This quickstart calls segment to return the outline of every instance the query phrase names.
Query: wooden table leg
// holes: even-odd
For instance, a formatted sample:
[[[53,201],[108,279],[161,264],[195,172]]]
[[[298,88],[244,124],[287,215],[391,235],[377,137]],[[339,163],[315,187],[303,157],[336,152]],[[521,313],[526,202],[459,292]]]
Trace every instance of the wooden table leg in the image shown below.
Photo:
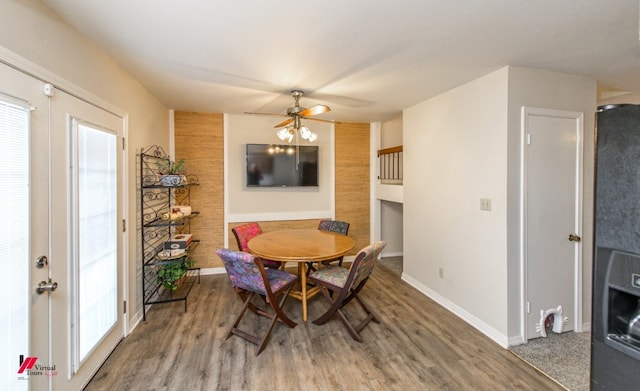
[[[306,263],[301,261],[298,265],[298,272],[300,277],[301,287],[302,314],[303,321],[306,322],[307,320],[307,293],[306,270]]]

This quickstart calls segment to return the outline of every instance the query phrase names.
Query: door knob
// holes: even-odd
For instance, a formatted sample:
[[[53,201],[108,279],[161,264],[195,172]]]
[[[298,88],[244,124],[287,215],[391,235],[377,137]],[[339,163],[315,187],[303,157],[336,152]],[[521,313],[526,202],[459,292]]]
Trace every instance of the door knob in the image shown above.
[[[48,281],[42,281],[37,284],[36,289],[37,294],[41,294],[47,291],[52,292],[56,290],[58,286],[58,282],[52,282],[50,278]]]
[[[579,242],[581,241],[581,237],[577,235],[574,234],[570,234],[568,238],[569,241]]]

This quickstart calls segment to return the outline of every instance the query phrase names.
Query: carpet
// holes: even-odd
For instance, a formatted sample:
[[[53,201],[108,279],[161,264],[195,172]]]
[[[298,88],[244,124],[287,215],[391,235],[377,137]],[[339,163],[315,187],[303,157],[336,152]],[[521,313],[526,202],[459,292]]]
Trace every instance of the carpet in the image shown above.
[[[551,378],[569,390],[574,391],[588,391],[590,383],[590,361],[591,333],[587,332],[581,333],[568,332],[560,334],[549,333],[547,337],[530,340],[525,344],[509,348],[513,353]]]

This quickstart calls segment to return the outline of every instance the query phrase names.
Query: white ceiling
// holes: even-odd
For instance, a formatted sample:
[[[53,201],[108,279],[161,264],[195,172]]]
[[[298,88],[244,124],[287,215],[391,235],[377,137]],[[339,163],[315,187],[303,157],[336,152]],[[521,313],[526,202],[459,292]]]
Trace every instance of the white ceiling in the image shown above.
[[[294,88],[304,89],[306,96],[301,102],[306,107],[321,102],[333,109],[318,118],[368,122],[388,120],[403,109],[504,66],[509,65],[545,69],[595,77],[601,87],[640,92],[639,0],[438,0],[327,0],[321,1],[287,0],[115,0],[101,1],[45,0],[63,19],[104,50],[171,109],[222,113],[263,112],[284,113],[293,101],[288,92]]]

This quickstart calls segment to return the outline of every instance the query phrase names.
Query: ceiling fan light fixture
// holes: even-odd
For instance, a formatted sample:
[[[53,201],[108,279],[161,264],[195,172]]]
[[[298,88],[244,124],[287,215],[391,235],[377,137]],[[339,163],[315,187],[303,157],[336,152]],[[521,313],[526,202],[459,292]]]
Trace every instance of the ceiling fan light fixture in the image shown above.
[[[306,139],[308,140],[311,134],[311,132],[308,127],[304,126],[300,127],[300,136],[302,139]]]
[[[317,138],[317,134],[311,132],[308,139],[310,143],[311,142],[314,142]]]
[[[279,139],[283,141],[292,142],[294,134],[293,133],[290,126],[279,130],[276,134]]]

